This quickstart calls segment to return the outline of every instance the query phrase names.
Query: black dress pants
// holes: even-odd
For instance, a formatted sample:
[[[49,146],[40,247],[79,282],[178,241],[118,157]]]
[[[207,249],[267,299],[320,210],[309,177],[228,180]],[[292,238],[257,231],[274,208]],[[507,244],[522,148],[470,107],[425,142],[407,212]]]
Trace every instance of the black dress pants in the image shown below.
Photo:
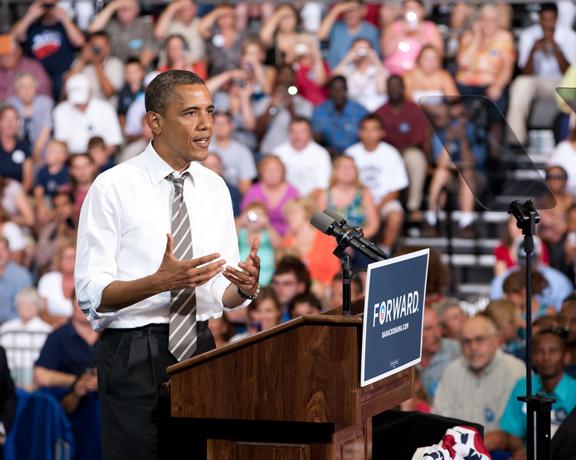
[[[154,324],[134,329],[107,329],[103,332],[96,355],[98,370],[98,385],[101,411],[103,460],[162,460],[172,458],[171,451],[177,446],[177,430],[178,421],[170,418],[168,395],[162,384],[169,380],[165,368],[177,362],[168,350],[168,324]],[[208,351],[216,347],[206,321],[197,323],[198,344],[195,355]]]

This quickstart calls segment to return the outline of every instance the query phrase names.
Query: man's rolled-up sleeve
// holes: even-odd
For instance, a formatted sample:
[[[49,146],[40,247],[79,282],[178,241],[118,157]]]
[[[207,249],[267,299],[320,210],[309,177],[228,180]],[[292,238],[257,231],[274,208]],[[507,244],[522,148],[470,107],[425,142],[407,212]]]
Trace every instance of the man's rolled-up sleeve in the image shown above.
[[[75,287],[79,305],[91,321],[114,315],[114,312],[108,313],[97,312],[97,308],[101,305],[102,291],[117,278],[117,269],[116,256],[120,243],[120,214],[117,208],[117,200],[113,199],[112,193],[104,188],[100,183],[96,182],[91,186],[82,207],[78,228],[77,249],[75,271]]]

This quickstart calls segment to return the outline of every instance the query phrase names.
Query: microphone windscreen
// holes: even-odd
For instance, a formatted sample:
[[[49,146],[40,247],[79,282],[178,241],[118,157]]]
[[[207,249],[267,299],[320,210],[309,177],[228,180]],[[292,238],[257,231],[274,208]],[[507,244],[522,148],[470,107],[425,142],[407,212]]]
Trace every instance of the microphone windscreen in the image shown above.
[[[323,233],[327,233],[329,228],[334,223],[334,219],[323,212],[315,212],[312,217],[310,221],[312,225]]]
[[[322,212],[326,215],[330,217],[335,221],[339,223],[341,222],[345,222],[345,219],[335,211],[331,209],[326,209]]]

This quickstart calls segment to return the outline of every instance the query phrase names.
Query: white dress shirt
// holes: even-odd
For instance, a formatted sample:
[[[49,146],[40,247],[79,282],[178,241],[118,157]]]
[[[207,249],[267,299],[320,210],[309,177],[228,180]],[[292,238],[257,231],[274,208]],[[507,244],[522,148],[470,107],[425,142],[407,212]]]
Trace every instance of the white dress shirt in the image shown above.
[[[103,289],[115,280],[134,280],[153,274],[160,266],[166,248],[167,234],[171,232],[171,213],[174,185],[164,178],[175,171],[155,152],[150,143],[143,153],[106,171],[98,176],[87,194],[80,215],[75,273],[75,284],[79,304],[97,331],[106,328],[134,328],[151,324],[168,323],[170,291],[163,292],[115,312],[105,313],[98,312]],[[239,252],[230,195],[222,178],[195,161],[189,166],[184,187],[184,197],[189,215],[192,234],[194,258],[218,252],[228,265],[236,266],[239,260]],[[196,289],[197,307],[197,319],[201,321],[222,316],[223,310],[222,297],[230,282],[220,274]]]

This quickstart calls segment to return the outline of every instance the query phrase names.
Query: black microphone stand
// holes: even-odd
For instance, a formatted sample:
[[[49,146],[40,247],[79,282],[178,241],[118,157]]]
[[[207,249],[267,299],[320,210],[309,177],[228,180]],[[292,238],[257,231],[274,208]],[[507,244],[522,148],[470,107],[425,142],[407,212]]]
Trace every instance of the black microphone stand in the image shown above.
[[[351,266],[350,255],[346,253],[346,248],[349,247],[349,243],[352,238],[348,231],[346,234],[337,239],[338,244],[333,254],[341,260],[342,270],[343,304],[342,302],[343,313],[346,317],[350,315],[351,303],[351,277],[352,273]],[[369,248],[367,247],[364,249],[365,255],[374,261],[378,261],[386,259],[387,255],[377,247]],[[355,227],[354,229],[358,234],[362,235],[363,230],[359,227]]]
[[[525,361],[526,367],[526,396],[521,396],[517,399],[527,404],[527,460],[549,460],[550,450],[550,439],[551,405],[556,400],[539,395],[533,395],[531,378],[532,368],[532,268],[534,245],[534,237],[536,233],[536,224],[541,220],[535,208],[533,200],[529,200],[522,204],[516,200],[509,205],[508,213],[513,215],[517,222],[517,227],[522,230],[524,237],[524,249],[526,256],[526,353]]]

